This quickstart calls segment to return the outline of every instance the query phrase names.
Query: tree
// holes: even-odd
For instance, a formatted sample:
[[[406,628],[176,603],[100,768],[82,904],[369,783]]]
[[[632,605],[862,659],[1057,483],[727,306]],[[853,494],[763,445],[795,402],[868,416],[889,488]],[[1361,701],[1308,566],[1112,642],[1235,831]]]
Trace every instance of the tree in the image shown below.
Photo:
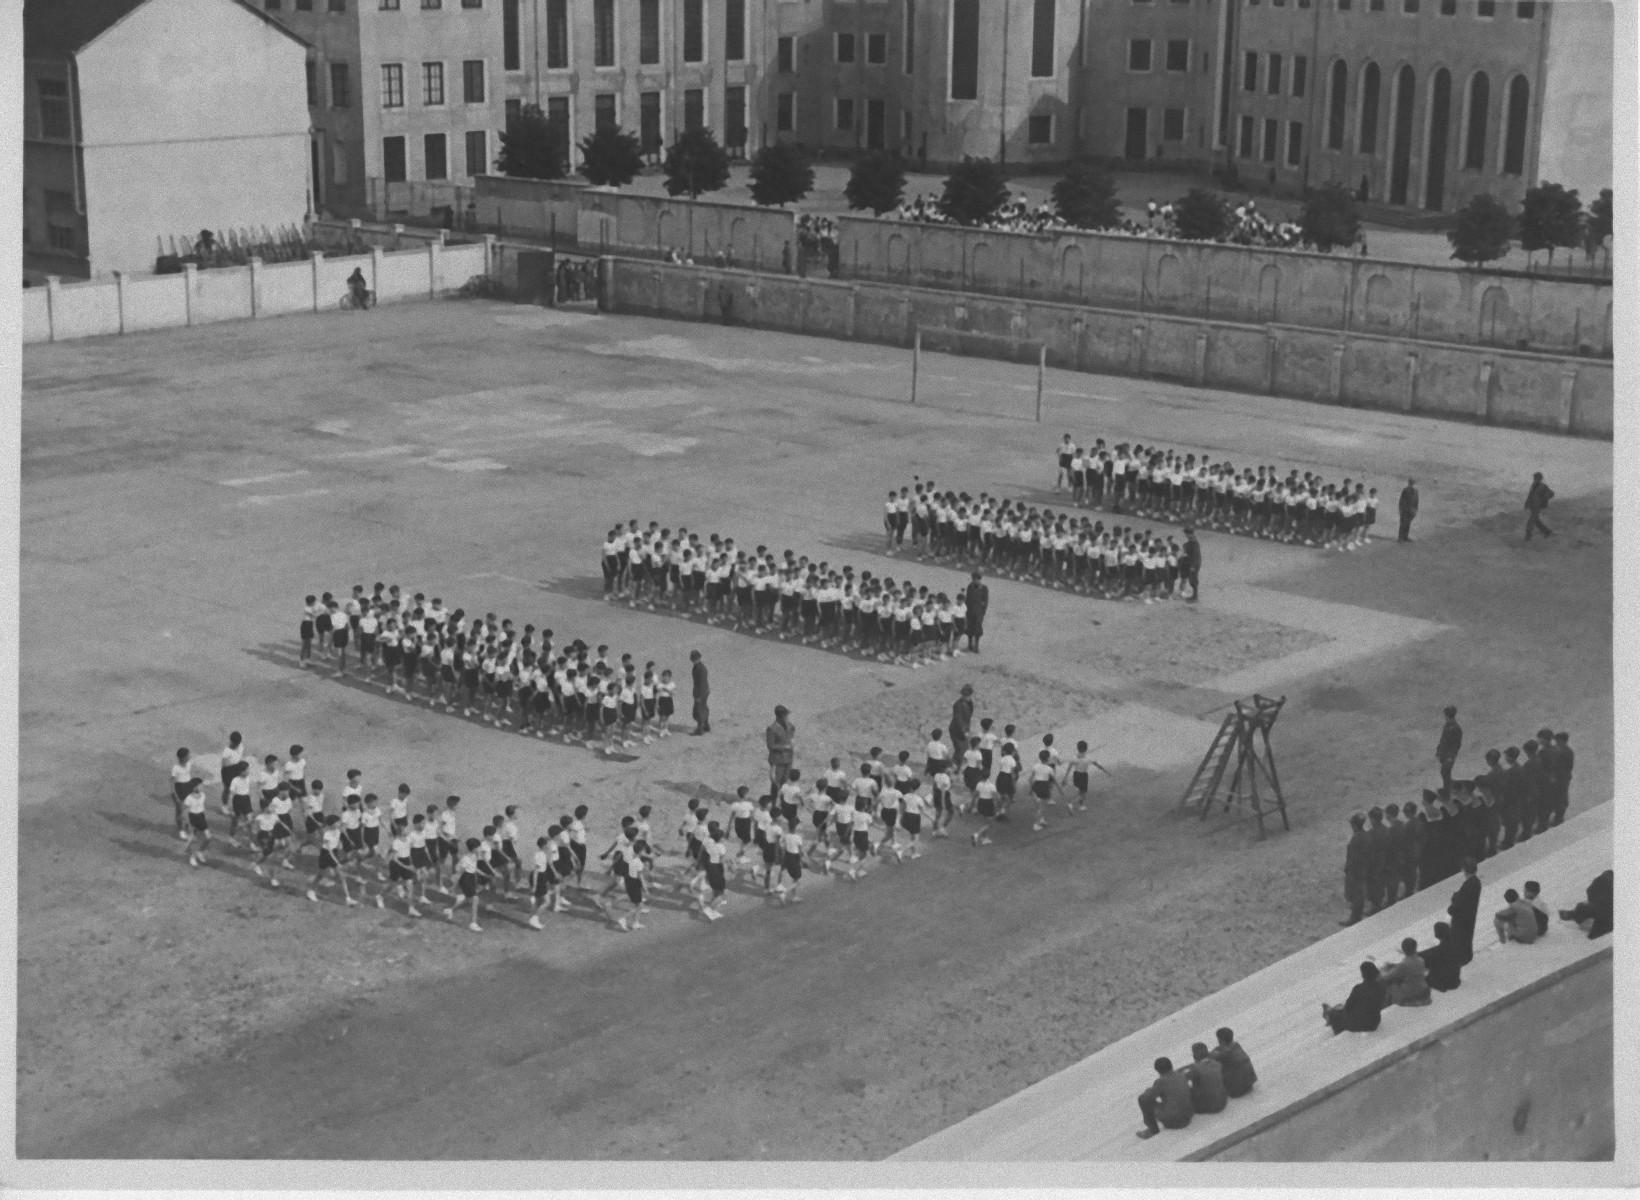
[[[992,217],[1007,200],[1009,195],[1002,166],[989,159],[966,156],[961,163],[953,167],[943,185],[941,208],[950,219],[961,225],[977,225]]]
[[[756,204],[767,206],[777,206],[800,201],[812,190],[815,174],[806,151],[793,143],[774,143],[763,147],[754,155],[751,165],[751,197]]]
[[[885,151],[870,151],[858,158],[853,165],[844,195],[851,209],[856,210],[868,209],[879,216],[901,204],[906,181],[904,166],[899,156]]]
[[[583,160],[581,172],[590,183],[597,186],[622,186],[636,177],[644,164],[638,137],[616,125],[605,125],[581,141],[580,148]]]
[[[1472,265],[1476,265],[1502,258],[1508,253],[1515,223],[1507,208],[1490,194],[1483,193],[1475,196],[1457,212],[1455,226],[1446,234],[1453,249],[1452,258]]]
[[[1189,240],[1216,240],[1224,235],[1228,226],[1228,207],[1222,196],[1205,189],[1193,188],[1174,205],[1174,225],[1180,237]]]
[[[692,199],[704,193],[720,190],[727,184],[729,177],[729,159],[726,152],[709,129],[699,128],[682,133],[668,151],[663,165],[666,192],[672,196],[688,195]]]
[[[1086,229],[1104,229],[1120,224],[1121,208],[1116,196],[1114,178],[1100,163],[1090,159],[1081,159],[1071,164],[1064,175],[1053,185],[1052,196],[1058,215],[1072,225]]]
[[[557,128],[544,114],[538,105],[529,104],[508,120],[506,130],[501,135],[501,148],[496,166],[501,173],[508,176],[541,179],[558,179],[567,174],[567,147]]]
[[[1588,207],[1584,230],[1584,245],[1587,256],[1591,259],[1605,244],[1605,240],[1613,233],[1613,194],[1611,188],[1601,189],[1598,196]]]
[[[1581,202],[1575,189],[1569,190],[1556,183],[1543,183],[1525,192],[1519,219],[1519,243],[1530,254],[1541,249],[1549,250],[1549,262],[1552,266],[1554,249],[1558,247],[1570,248],[1581,244],[1583,218]]]
[[[1333,181],[1314,189],[1306,201],[1299,222],[1303,242],[1327,253],[1335,247],[1353,245],[1359,237],[1361,225],[1353,195],[1343,184]]]

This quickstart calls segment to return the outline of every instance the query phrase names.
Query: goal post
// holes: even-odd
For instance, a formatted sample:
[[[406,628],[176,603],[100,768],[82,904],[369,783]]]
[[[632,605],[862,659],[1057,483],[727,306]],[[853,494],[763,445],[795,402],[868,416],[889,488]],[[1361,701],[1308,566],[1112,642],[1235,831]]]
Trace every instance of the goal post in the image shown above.
[[[913,333],[911,384],[911,404],[926,403],[933,390],[926,354],[940,354],[983,359],[1035,367],[1033,420],[1041,423],[1046,370],[1046,345],[1044,341],[938,326],[917,326]]]

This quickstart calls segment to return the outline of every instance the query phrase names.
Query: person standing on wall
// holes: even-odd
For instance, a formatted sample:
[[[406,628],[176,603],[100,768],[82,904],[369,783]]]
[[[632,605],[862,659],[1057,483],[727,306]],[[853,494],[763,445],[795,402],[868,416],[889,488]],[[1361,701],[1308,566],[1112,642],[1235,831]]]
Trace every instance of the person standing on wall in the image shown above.
[[[699,650],[690,652],[693,695],[693,715],[696,725],[692,735],[699,736],[710,732],[709,708],[708,702],[710,693],[708,669]]]
[[[1405,543],[1411,541],[1410,532],[1413,522],[1419,511],[1419,495],[1415,480],[1409,479],[1399,498],[1399,512],[1400,520],[1398,542]]]
[[[1552,531],[1541,522],[1541,514],[1547,507],[1554,495],[1553,490],[1545,483],[1541,472],[1536,472],[1533,477],[1524,505],[1528,515],[1525,531],[1524,540],[1530,541],[1535,530],[1546,537],[1552,536]]]

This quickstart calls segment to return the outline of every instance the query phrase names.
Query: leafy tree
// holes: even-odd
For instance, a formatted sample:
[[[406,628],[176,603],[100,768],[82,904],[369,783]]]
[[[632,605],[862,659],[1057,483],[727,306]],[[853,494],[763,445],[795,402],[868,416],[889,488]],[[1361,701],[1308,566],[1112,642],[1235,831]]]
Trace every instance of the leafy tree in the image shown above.
[[[1121,208],[1116,196],[1114,179],[1104,166],[1092,159],[1080,159],[1071,164],[1064,175],[1053,185],[1052,196],[1055,208],[1062,219],[1077,227],[1087,229],[1104,229],[1120,224]]]
[[[592,185],[620,187],[634,179],[642,169],[643,161],[639,140],[635,135],[622,129],[617,125],[607,125],[580,141],[580,149],[583,159],[581,172]]]
[[[852,210],[868,209],[879,216],[901,204],[906,181],[904,166],[899,156],[885,151],[870,151],[855,160],[845,191],[845,197]]]
[[[666,192],[672,196],[686,195],[693,199],[704,193],[720,190],[728,183],[730,168],[728,155],[709,129],[699,128],[682,133],[668,151],[663,164]]]
[[[1515,223],[1507,208],[1492,196],[1484,193],[1475,196],[1457,212],[1455,226],[1446,233],[1453,250],[1452,258],[1472,265],[1476,265],[1502,258],[1508,253]]]
[[[1358,240],[1361,224],[1353,195],[1343,184],[1333,181],[1313,190],[1305,203],[1299,222],[1303,242],[1326,253],[1337,246],[1350,246]]]
[[[1553,252],[1558,247],[1570,248],[1581,244],[1583,218],[1581,202],[1575,189],[1569,190],[1558,184],[1543,183],[1525,192],[1519,219],[1519,239],[1521,247],[1530,254],[1541,249],[1549,250],[1549,264],[1553,264]]]
[[[1605,245],[1605,239],[1613,233],[1613,189],[1607,188],[1602,190],[1597,197],[1588,207],[1584,230],[1584,245],[1586,253],[1590,259]]]
[[[977,225],[992,217],[1008,199],[1009,195],[1003,168],[990,159],[965,156],[962,162],[953,167],[944,183],[941,200],[942,211],[952,220],[961,225]]]
[[[1174,206],[1174,225],[1180,237],[1189,240],[1217,240],[1225,235],[1229,223],[1229,208],[1224,198],[1216,193],[1200,188],[1192,188]]]
[[[509,118],[506,129],[501,135],[501,148],[496,166],[501,173],[508,176],[541,179],[558,179],[567,174],[567,147],[557,128],[536,104],[524,105],[518,115]]]
[[[806,151],[793,143],[775,143],[763,147],[753,157],[750,170],[751,180],[750,194],[754,202],[760,205],[775,206],[801,201],[812,190],[815,174]]]

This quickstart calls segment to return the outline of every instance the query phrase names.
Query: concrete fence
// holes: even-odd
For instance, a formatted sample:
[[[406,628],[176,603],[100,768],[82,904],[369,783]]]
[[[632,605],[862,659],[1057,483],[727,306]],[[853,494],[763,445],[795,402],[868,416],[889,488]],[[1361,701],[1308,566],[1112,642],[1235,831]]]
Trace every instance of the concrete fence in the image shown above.
[[[1559,354],[1612,355],[1612,287],[1608,282],[1410,264],[1349,256],[1085,232],[1042,234],[1008,233],[848,215],[837,220],[842,276],[852,279],[1083,304],[1130,311],[1259,324],[1284,325]]]
[[[431,298],[461,287],[470,277],[486,273],[490,252],[488,243],[448,247],[433,240],[420,248],[394,252],[375,247],[367,253],[332,258],[316,251],[308,261],[268,264],[253,259],[248,266],[203,270],[190,266],[174,275],[119,275],[111,282],[62,283],[52,277],[46,287],[22,290],[23,342],[44,342],[336,309],[347,289],[346,279],[358,266],[380,304]]]
[[[606,259],[602,305],[609,311],[711,321],[836,338],[909,346],[919,325],[1044,343],[1049,366],[1080,371],[1165,379],[1194,385],[1602,437],[1612,436],[1613,376],[1610,362],[1420,341],[1405,336],[1324,330],[1293,325],[1240,323],[1108,310],[1048,301],[1028,301],[881,284],[826,281],[612,258]]]

